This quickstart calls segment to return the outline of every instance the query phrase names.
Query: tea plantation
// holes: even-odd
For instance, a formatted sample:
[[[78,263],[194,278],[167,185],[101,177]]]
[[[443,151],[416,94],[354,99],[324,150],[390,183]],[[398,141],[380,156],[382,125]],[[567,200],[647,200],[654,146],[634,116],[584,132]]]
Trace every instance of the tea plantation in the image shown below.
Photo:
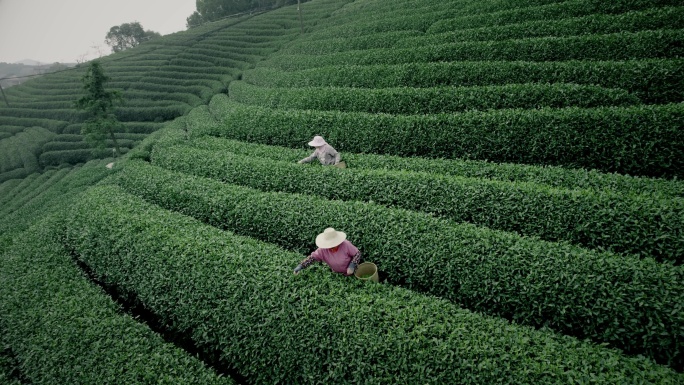
[[[80,133],[86,117],[72,103],[81,96],[85,64],[5,89],[0,118],[0,384],[684,384],[684,4],[674,0],[311,0],[298,5],[230,17],[166,36],[99,59],[111,89],[120,90],[126,102],[114,111],[123,126],[115,136],[125,155],[113,158],[112,141],[99,153]],[[314,237],[328,226],[344,231],[366,258],[378,265],[382,282],[375,284],[336,274],[320,263],[295,276],[292,269],[315,248]],[[313,151],[306,143],[319,134],[341,153],[347,169],[296,163]]]

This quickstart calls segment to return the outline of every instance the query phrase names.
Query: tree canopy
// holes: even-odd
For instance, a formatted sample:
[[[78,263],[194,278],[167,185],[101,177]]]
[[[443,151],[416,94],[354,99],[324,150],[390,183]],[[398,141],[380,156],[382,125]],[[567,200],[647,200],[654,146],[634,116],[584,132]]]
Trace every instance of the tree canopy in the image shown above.
[[[105,43],[111,47],[113,52],[120,52],[136,46],[145,41],[162,36],[158,33],[150,30],[144,30],[141,24],[137,22],[127,23],[111,27],[106,36]]]
[[[120,155],[121,153],[114,134],[115,129],[121,126],[113,112],[114,105],[122,101],[121,94],[117,91],[112,91],[106,90],[104,85],[110,79],[104,73],[101,64],[97,61],[92,61],[82,79],[84,89],[87,93],[75,102],[76,108],[86,111],[89,116],[81,130],[87,141],[96,147],[96,152],[102,152],[106,147],[106,140],[107,136],[112,140],[116,154]]]

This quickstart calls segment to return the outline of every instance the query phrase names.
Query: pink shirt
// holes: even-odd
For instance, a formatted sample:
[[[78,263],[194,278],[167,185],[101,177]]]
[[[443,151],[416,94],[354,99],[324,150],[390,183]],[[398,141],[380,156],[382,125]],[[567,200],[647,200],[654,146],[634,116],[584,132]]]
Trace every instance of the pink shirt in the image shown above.
[[[339,246],[338,250],[334,253],[329,249],[319,248],[310,255],[305,261],[310,261],[314,260],[327,263],[334,272],[342,273],[346,275],[348,266],[352,259],[359,254],[359,250],[349,241],[345,240]],[[309,263],[302,263],[304,268]]]

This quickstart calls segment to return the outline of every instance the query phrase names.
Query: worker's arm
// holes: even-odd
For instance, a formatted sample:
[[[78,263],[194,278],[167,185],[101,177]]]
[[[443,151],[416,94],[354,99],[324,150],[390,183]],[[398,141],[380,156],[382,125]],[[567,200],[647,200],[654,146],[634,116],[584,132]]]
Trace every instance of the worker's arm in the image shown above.
[[[314,151],[311,155],[297,162],[300,163],[307,163],[313,161],[315,158],[316,160],[316,152]]]
[[[294,272],[296,274],[316,261],[320,260],[318,253],[317,255],[318,250],[316,250],[303,260],[295,267]]]
[[[357,250],[356,254],[353,257],[348,266],[347,270],[347,274],[351,275],[352,274],[353,274],[355,270],[361,259],[361,253]]]
[[[335,165],[339,164],[341,160],[341,156],[340,153],[335,150],[333,150],[334,152],[334,159],[335,157],[334,165]]]

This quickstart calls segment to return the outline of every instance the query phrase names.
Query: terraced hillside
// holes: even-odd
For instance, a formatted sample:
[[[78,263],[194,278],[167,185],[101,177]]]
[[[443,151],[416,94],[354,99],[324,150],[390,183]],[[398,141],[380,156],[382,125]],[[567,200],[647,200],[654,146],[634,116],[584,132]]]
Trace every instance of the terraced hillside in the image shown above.
[[[116,109],[115,114],[124,125],[124,131],[116,133],[115,137],[125,153],[150,133],[162,127],[164,123],[187,113],[194,107],[208,103],[213,95],[225,92],[229,83],[240,76],[243,71],[277,50],[285,43],[297,37],[300,32],[300,23],[295,9],[288,8],[273,11],[265,15],[244,15],[223,20],[147,42],[124,52],[99,59],[106,75],[111,78],[105,87],[121,91],[125,104]],[[92,146],[80,135],[85,113],[74,108],[74,102],[84,94],[82,80],[86,65],[72,69],[34,79],[23,84],[6,90],[7,103],[0,104],[0,146],[16,148],[12,151],[2,151],[5,159],[0,159],[0,181],[22,177],[49,167],[78,164],[94,158],[110,156],[112,154],[93,154]],[[326,8],[311,3],[301,25],[309,28],[331,12]],[[33,146],[16,146],[21,134],[33,140]],[[113,143],[108,143],[109,149],[113,149]]]
[[[314,0],[301,4],[302,20],[295,6],[218,22],[163,38],[102,60],[103,66],[129,102],[116,113],[136,134],[122,159],[96,159],[78,142],[79,122],[66,103],[79,93],[79,71],[49,75],[9,90],[10,107],[0,108],[0,126],[6,133],[2,162],[0,248],[2,255],[0,297],[0,378],[11,383],[345,383],[448,384],[684,383],[684,186],[683,7],[678,1],[514,0]],[[320,264],[293,276],[292,268],[313,249],[316,235],[329,226],[339,229],[382,271],[380,285],[336,275]],[[343,155],[347,169],[296,163],[311,153],[306,142],[320,134]]]

